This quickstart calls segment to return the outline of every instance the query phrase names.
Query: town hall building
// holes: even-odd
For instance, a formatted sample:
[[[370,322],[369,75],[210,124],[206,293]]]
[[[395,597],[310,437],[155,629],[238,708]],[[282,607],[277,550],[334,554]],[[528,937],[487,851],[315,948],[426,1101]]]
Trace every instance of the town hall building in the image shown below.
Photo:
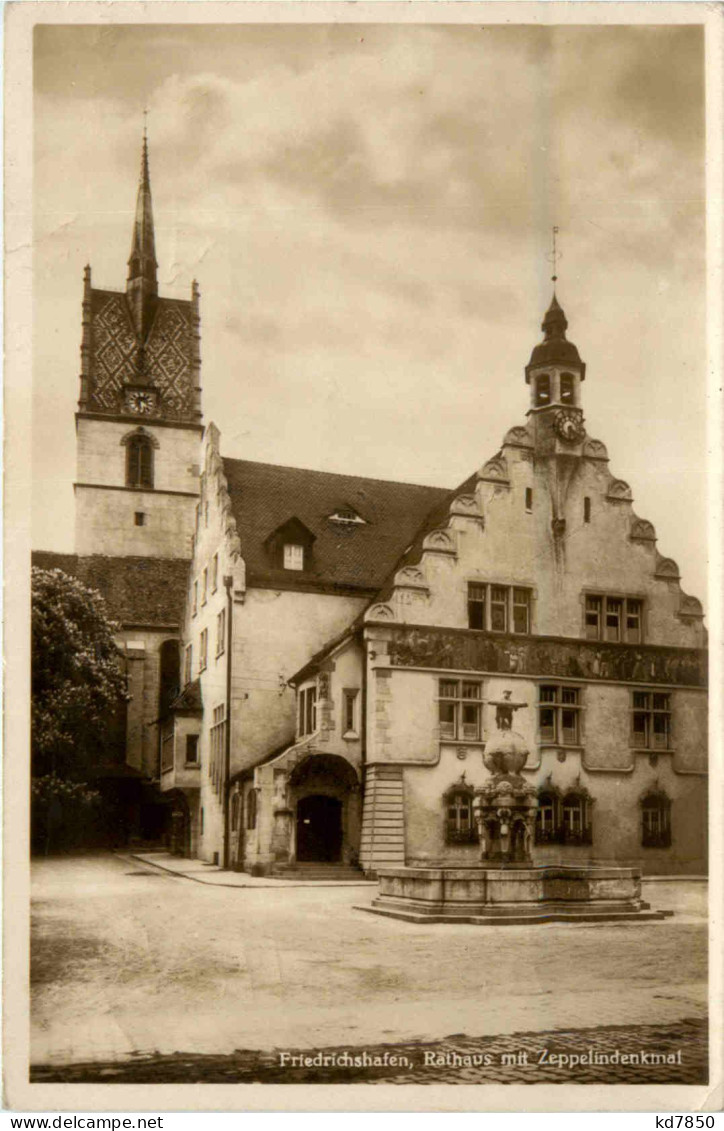
[[[605,444],[587,433],[583,406],[586,371],[555,293],[542,323],[543,338],[521,362],[520,395],[501,447],[454,490],[297,469],[229,457],[214,423],[202,427],[199,288],[193,283],[186,303],[158,295],[148,156],[145,143],[126,291],[96,291],[86,267],[83,300],[75,555],[35,554],[35,564],[66,569],[102,590],[119,622],[129,679],[126,758],[147,796],[148,827],[162,828],[172,851],[258,874],[375,872],[399,864],[476,864],[481,852],[472,799],[489,775],[482,757],[495,725],[495,704],[510,699],[529,754],[522,774],[537,793],[534,862],[637,862],[647,874],[699,874],[706,869],[707,657],[702,605],[682,590],[677,562],[659,552],[653,523],[635,513],[631,487],[611,472]]]

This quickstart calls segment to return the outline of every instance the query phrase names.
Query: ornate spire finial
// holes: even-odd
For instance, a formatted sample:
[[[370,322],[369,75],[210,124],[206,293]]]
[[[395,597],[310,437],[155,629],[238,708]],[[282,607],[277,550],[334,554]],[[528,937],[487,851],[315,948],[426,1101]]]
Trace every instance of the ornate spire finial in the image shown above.
[[[127,287],[127,292],[131,301],[135,324],[139,336],[145,337],[151,311],[151,301],[158,295],[156,254],[149,167],[146,119],[147,111],[144,110],[144,124],[140,174],[131,252],[128,263],[129,269]]]
[[[554,283],[554,291],[557,278],[557,264],[559,256],[559,252],[557,250],[557,239],[556,239],[559,229],[557,226],[552,226],[552,251],[550,259],[553,266],[553,273],[550,280]]]

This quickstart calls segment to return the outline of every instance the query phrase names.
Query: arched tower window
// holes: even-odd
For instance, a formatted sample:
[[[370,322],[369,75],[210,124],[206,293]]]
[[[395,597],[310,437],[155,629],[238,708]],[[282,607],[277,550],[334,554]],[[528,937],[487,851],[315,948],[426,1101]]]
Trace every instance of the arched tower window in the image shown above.
[[[656,791],[651,791],[641,799],[642,819],[642,847],[671,847],[671,802],[664,792]]]
[[[535,403],[536,407],[546,406],[551,402],[551,385],[550,374],[543,373],[538,375],[535,381]]]
[[[560,400],[562,404],[570,405],[574,404],[575,394],[575,383],[573,373],[565,372],[560,374]]]
[[[129,438],[126,445],[126,485],[130,487],[151,489],[154,485],[154,447],[150,436],[138,432]]]

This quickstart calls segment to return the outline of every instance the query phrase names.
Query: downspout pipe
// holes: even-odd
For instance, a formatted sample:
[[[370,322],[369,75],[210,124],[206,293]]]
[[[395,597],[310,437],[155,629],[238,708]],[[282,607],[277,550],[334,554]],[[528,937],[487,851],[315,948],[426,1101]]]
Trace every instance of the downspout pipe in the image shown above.
[[[224,576],[223,581],[227,596],[227,653],[226,676],[226,717],[224,763],[223,822],[223,868],[228,870],[230,858],[230,816],[231,738],[231,695],[232,683],[233,597],[232,592],[233,576]]]

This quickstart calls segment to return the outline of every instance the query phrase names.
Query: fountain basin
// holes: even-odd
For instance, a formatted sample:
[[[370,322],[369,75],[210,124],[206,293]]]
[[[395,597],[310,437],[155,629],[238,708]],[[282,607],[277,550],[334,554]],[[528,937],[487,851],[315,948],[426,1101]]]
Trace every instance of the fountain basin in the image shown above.
[[[639,868],[599,865],[524,865],[490,867],[405,867],[382,869],[378,874],[380,892],[371,905],[359,909],[412,922],[461,922],[494,925],[553,922],[613,920],[659,920],[673,912],[653,910],[641,898],[641,873]]]

